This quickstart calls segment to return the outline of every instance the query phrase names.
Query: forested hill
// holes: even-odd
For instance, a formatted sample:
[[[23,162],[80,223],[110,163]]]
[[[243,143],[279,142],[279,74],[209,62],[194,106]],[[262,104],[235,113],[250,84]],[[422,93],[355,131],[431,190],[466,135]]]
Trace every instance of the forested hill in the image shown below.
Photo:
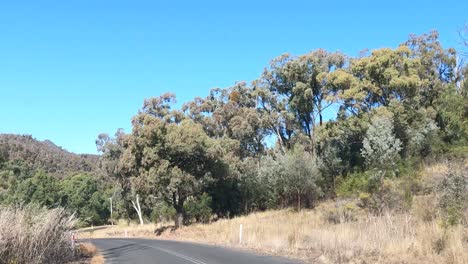
[[[40,141],[29,135],[0,134],[0,164],[5,163],[12,165],[19,165],[21,168],[33,171],[39,170],[43,170],[50,175],[61,178],[72,173],[82,172],[95,173],[97,169],[97,165],[99,157],[98,155],[84,154],[78,154],[72,153],[56,145],[49,140]]]

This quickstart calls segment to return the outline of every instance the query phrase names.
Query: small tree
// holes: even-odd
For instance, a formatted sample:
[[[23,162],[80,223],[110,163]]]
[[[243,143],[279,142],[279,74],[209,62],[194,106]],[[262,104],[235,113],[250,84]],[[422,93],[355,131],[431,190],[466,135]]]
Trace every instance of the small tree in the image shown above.
[[[370,171],[369,188],[376,192],[370,197],[370,201],[366,201],[367,198],[363,199],[365,206],[370,208],[377,213],[381,213],[388,205],[389,197],[393,197],[392,195],[388,196],[389,191],[384,181],[384,177],[387,176],[388,171],[391,171],[392,175],[395,169],[397,160],[399,159],[399,152],[401,149],[401,141],[395,137],[393,131],[393,119],[392,113],[387,111],[386,108],[380,108],[376,114],[371,119],[371,123],[366,133],[363,143],[363,147],[361,151],[362,156],[365,158],[365,162]]]
[[[305,199],[311,205],[315,199],[321,195],[322,191],[318,183],[321,179],[321,175],[318,168],[316,160],[309,153],[304,151],[303,148],[297,147],[295,149],[284,154],[278,154],[275,158],[277,159],[269,158],[265,159],[260,170],[260,176],[267,179],[266,180],[278,197],[289,205],[295,202],[297,209],[301,210]]]
[[[372,117],[370,125],[366,133],[366,135],[363,141],[363,148],[361,153],[365,160],[367,166],[372,169],[376,169],[381,171],[380,175],[385,175],[387,171],[393,169],[396,165],[396,163],[399,158],[399,152],[401,149],[401,141],[395,137],[393,133],[393,121],[391,113],[385,110]]]

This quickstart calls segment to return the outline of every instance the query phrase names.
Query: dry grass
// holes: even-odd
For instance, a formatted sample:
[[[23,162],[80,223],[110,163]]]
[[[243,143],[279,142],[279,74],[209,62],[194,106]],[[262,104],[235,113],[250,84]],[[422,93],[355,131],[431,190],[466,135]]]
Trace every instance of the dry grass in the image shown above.
[[[105,261],[102,255],[99,255],[95,256],[91,259],[90,264],[101,264],[105,263]]]
[[[105,263],[104,257],[100,254],[99,253],[97,249],[93,244],[89,243],[81,243],[79,246],[79,251],[83,258],[85,258],[85,259],[84,263],[97,264],[101,264]]]
[[[167,233],[162,236],[166,238],[204,242],[222,245],[250,248],[262,252],[299,258],[315,263],[447,263],[468,263],[467,229],[460,226],[446,232],[437,222],[425,222],[410,215],[387,215],[380,217],[369,216],[354,222],[335,224],[326,222],[320,212],[316,210],[297,212],[282,210],[254,214],[229,220],[221,220],[215,223],[207,225],[195,225],[179,229],[173,234]],[[243,242],[239,244],[239,224],[243,224]]]
[[[96,247],[93,244],[89,243],[82,243],[80,244],[79,245],[79,250],[82,256],[88,258],[90,258],[96,255],[98,251]]]
[[[106,226],[103,228],[98,227],[94,229],[92,228],[81,229],[77,234],[79,239],[98,238],[107,238],[111,237],[115,238],[134,237],[153,237],[155,229],[163,225],[161,224],[156,225],[154,224],[146,224],[142,226],[138,224],[133,222],[129,225],[124,221],[119,221],[116,225],[112,226]]]
[[[32,206],[22,208],[0,207],[0,263],[64,263],[74,259],[74,249],[71,242],[71,237],[70,230],[74,220],[68,216],[63,209],[58,208],[49,210]]]

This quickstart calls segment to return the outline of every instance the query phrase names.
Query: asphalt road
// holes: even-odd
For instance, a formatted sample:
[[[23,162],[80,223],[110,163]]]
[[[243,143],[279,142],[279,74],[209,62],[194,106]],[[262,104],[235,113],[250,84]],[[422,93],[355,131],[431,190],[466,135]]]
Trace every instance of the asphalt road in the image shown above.
[[[92,239],[91,241],[100,251],[107,263],[112,263],[153,264],[276,264],[299,263],[299,262],[277,257],[267,256],[261,256],[241,251],[237,251],[225,248],[199,244],[182,242],[160,240],[138,239]]]

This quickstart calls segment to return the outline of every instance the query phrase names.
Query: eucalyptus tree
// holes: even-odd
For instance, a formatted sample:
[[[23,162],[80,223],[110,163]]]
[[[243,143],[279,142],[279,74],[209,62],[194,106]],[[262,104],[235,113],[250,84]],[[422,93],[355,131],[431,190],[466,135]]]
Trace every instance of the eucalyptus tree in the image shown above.
[[[220,175],[224,173],[225,168],[222,158],[222,150],[219,144],[209,137],[203,129],[202,125],[196,123],[192,120],[184,117],[180,111],[170,109],[175,98],[172,94],[146,100],[143,109],[134,117],[132,122],[133,128],[129,144],[125,151],[123,162],[137,175],[135,186],[148,189],[148,193],[172,206],[176,211],[175,225],[179,226],[187,222],[184,204],[189,198],[201,194],[204,189]]]
[[[257,83],[260,91],[263,110],[273,115],[277,122],[273,132],[277,134],[278,138],[282,146],[291,147],[286,141],[290,141],[293,136],[305,135],[312,143],[312,151],[315,151],[314,129],[318,125],[323,125],[323,116],[325,109],[333,104],[333,91],[328,81],[328,75],[338,69],[345,65],[345,56],[339,52],[331,53],[320,49],[298,57],[294,57],[287,54],[280,56],[272,61],[269,68],[265,70],[261,78]]]
[[[258,157],[265,151],[264,140],[268,133],[265,127],[264,121],[260,112],[257,108],[258,103],[257,98],[256,91],[244,82],[240,82],[233,86],[225,89],[218,88],[210,90],[210,95],[205,98],[198,98],[184,105],[183,110],[192,119],[197,123],[201,124],[207,134],[213,138],[227,138],[238,141],[240,154],[240,158],[251,157]]]
[[[124,133],[122,129],[118,129],[113,138],[107,134],[103,133],[97,136],[96,144],[97,148],[101,155],[99,162],[99,166],[110,178],[115,180],[120,186],[123,208],[129,222],[131,214],[131,194],[132,190],[131,179],[133,175],[126,167],[122,161],[124,153],[128,145],[129,135]]]
[[[437,97],[448,87],[447,84],[455,84],[460,77],[457,73],[457,55],[456,50],[452,48],[444,49],[439,40],[439,35],[437,31],[433,31],[427,34],[417,35],[411,35],[410,38],[404,45],[410,48],[412,52],[412,57],[418,59],[420,62],[418,69],[418,75],[422,82],[419,91],[421,105],[428,107],[433,106]]]

